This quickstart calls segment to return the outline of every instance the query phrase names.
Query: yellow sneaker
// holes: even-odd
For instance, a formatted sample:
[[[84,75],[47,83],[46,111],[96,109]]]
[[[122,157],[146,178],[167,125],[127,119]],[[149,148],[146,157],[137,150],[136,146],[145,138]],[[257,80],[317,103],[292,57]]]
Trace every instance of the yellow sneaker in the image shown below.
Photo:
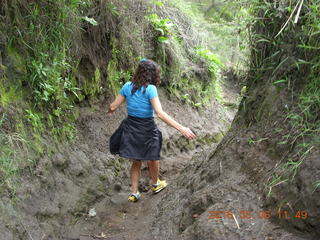
[[[158,179],[157,184],[152,184],[151,187],[151,191],[152,189],[153,193],[157,193],[164,189],[167,185],[166,181],[165,180],[161,181],[162,180]]]
[[[128,201],[135,202],[136,202],[140,199],[141,195],[138,191],[137,193],[130,193],[132,194],[128,197]]]

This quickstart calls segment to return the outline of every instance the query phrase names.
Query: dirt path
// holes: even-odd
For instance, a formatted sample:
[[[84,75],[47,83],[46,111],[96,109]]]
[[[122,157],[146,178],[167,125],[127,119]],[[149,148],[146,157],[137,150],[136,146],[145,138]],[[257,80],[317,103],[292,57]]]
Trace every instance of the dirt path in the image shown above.
[[[65,240],[92,240],[96,239],[109,240],[132,240],[151,239],[149,233],[152,233],[152,224],[157,213],[157,205],[160,201],[162,195],[169,189],[165,189],[161,192],[157,194],[153,194],[150,190],[148,191],[142,192],[142,198],[136,203],[127,202],[127,198],[130,191],[129,186],[122,186],[111,198],[111,200],[103,199],[94,206],[97,215],[91,218],[85,217],[81,218],[75,225],[75,227],[70,235],[65,238]],[[193,153],[188,155],[182,155],[163,159],[161,167],[161,178],[166,180],[169,183],[168,188],[170,188],[170,184],[180,175],[180,172],[192,157]],[[148,171],[146,167],[143,167],[141,179],[140,183],[142,188],[147,189]],[[129,179],[126,180],[129,184]]]
[[[142,198],[136,203],[131,203],[127,201],[128,195],[130,191],[129,169],[125,170],[126,176],[121,177],[118,183],[113,183],[111,194],[96,201],[95,204],[88,206],[87,213],[90,209],[94,208],[97,214],[95,217],[88,217],[87,214],[79,217],[70,227],[66,227],[65,231],[64,240],[83,240],[104,239],[117,240],[123,239],[127,240],[144,239],[149,240],[158,239],[150,234],[158,230],[153,228],[153,224],[156,217],[160,214],[158,204],[165,193],[169,191],[176,178],[179,177],[181,172],[190,161],[195,153],[199,151],[203,152],[208,148],[212,149],[216,147],[219,142],[210,140],[210,136],[214,136],[226,130],[236,111],[235,109],[226,109],[218,105],[213,104],[212,111],[194,114],[194,111],[179,103],[170,101],[165,96],[161,91],[163,105],[168,109],[168,113],[174,117],[184,125],[191,125],[203,139],[203,141],[197,142],[194,150],[186,149],[185,143],[176,134],[174,129],[170,129],[162,121],[156,122],[162,131],[165,138],[171,138],[163,147],[163,156],[170,156],[164,158],[161,162],[161,178],[166,180],[169,184],[168,188],[155,195],[150,191],[142,193]],[[86,113],[82,129],[87,137],[92,130],[95,134],[95,129],[103,128],[105,122],[101,121],[101,126],[96,126],[100,121],[93,117],[91,113]],[[146,187],[148,180],[148,173],[147,168],[143,168],[142,172],[141,183]],[[96,143],[97,133],[91,138],[85,141]],[[109,129],[115,129],[119,121],[115,119],[111,123],[117,123]],[[125,113],[114,116],[120,119],[124,118]],[[236,96],[231,102],[236,103]],[[92,145],[92,149],[95,149],[96,145]],[[238,96],[236,92],[233,95]]]

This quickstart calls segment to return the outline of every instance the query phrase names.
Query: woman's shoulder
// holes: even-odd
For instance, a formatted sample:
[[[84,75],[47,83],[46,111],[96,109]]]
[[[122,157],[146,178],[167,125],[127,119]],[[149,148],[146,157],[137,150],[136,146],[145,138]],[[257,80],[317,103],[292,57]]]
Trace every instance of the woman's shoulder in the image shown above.
[[[155,85],[151,84],[150,83],[147,87],[146,91],[149,99],[151,99],[157,96],[158,96],[157,89],[157,87]]]
[[[156,86],[152,84],[148,84],[147,88],[149,88],[149,90],[155,90],[158,88]]]
[[[123,84],[123,88],[127,88],[131,86],[133,84],[131,83],[133,82],[129,81]]]

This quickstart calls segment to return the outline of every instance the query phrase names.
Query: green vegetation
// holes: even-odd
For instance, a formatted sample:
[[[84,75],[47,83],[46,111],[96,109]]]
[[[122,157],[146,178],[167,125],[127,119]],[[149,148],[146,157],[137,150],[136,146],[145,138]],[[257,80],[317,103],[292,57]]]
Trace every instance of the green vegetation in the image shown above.
[[[245,26],[237,24],[234,28],[234,23],[239,21],[238,15],[229,20],[230,28],[223,29],[225,36],[219,35],[214,32],[222,27],[217,25],[204,14],[196,1],[176,1],[164,1],[153,3],[155,6],[149,9],[149,15],[146,17],[158,33],[155,37],[160,38],[165,41],[157,40],[163,44],[158,45],[158,58],[164,72],[164,84],[170,93],[186,103],[198,108],[206,107],[213,99],[220,101],[222,100],[222,80],[221,73],[224,69],[224,65],[238,65],[236,69],[240,70],[240,65],[245,66],[244,60],[238,66],[239,58],[233,58],[230,63],[231,55],[238,56],[242,56],[242,61],[245,57],[245,54],[241,54],[238,45],[240,37],[237,31]],[[236,40],[226,43],[225,38]],[[182,12],[177,15],[177,8]],[[234,53],[232,49],[238,49]],[[232,6],[236,6],[234,1]]]
[[[208,105],[212,99],[222,100],[221,92],[222,92],[220,84],[221,78],[220,72],[223,67],[223,65],[217,56],[206,49],[202,48],[197,48],[196,51],[195,61],[202,61],[206,62],[208,70],[209,75],[209,79],[204,82],[199,82],[193,76],[182,77],[170,83],[168,87],[169,92],[178,98],[181,99],[188,104],[195,107],[203,107]]]
[[[252,16],[248,10],[250,3],[246,6],[246,1],[242,0],[225,1],[223,0],[201,0],[197,1],[191,0],[173,0],[172,4],[182,10],[186,15],[190,17],[198,39],[193,40],[198,42],[197,46],[205,46],[209,50],[219,57],[226,67],[235,69],[238,74],[247,69],[249,56],[249,35],[248,30],[251,23]]]
[[[72,116],[73,101],[79,98],[79,89],[76,85],[73,70],[77,63],[73,60],[71,52],[72,48],[72,40],[71,36],[77,32],[80,18],[76,17],[78,16],[82,7],[86,4],[85,1],[72,1],[67,4],[63,1],[59,1],[48,3],[30,3],[26,9],[26,12],[22,12],[13,14],[13,19],[9,19],[12,10],[22,11],[24,3],[20,0],[15,3],[9,1],[5,1],[3,7],[6,18],[4,18],[1,29],[1,34],[6,37],[5,46],[5,52],[11,60],[11,67],[3,68],[1,80],[5,89],[10,89],[8,93],[4,95],[1,94],[1,101],[4,106],[17,101],[21,104],[26,101],[30,104],[30,108],[26,110],[23,114],[19,116],[26,120],[32,127],[33,134],[41,135],[50,119],[54,119],[51,123],[51,133],[55,133],[54,137],[65,137],[63,129],[67,127]],[[14,4],[18,5],[13,8]]]
[[[209,71],[212,75],[212,79],[206,91],[209,93],[204,95],[206,96],[213,96],[218,100],[222,100],[222,91],[220,83],[221,80],[220,71],[223,70],[224,66],[217,55],[212,53],[210,50],[201,47],[196,49],[196,55],[205,60],[208,62],[208,69]]]
[[[283,156],[283,160],[274,171],[274,176],[267,185],[270,196],[272,187],[279,185],[287,181],[292,181],[303,164],[307,156],[320,145],[319,135],[320,131],[320,121],[319,117],[320,107],[320,81],[319,77],[320,65],[320,43],[319,39],[320,29],[318,22],[320,15],[320,7],[317,1],[310,1],[306,2],[300,1],[287,1],[286,4],[275,5],[268,1],[259,1],[258,0],[248,2],[252,15],[258,16],[253,21],[252,29],[253,33],[249,36],[252,48],[251,67],[255,72],[251,79],[249,89],[257,84],[268,84],[270,81],[275,87],[277,92],[283,94],[286,92],[290,93],[292,101],[285,104],[284,108],[286,113],[284,122],[288,124],[288,128],[277,130],[277,132],[284,135],[278,145],[286,145],[290,151]],[[262,83],[266,79],[261,77],[267,73],[265,72],[269,72],[269,78],[268,82]]]
[[[161,43],[168,43],[169,41],[169,36],[172,35],[172,29],[173,25],[170,19],[166,18],[164,19],[159,18],[159,17],[157,14],[153,13],[154,14],[147,15],[145,18],[151,23],[155,30],[159,32],[160,34],[159,38],[158,36],[158,41]]]
[[[132,74],[130,70],[126,71],[121,69],[121,67],[118,58],[122,57],[121,51],[116,47],[119,46],[115,44],[116,40],[113,40],[112,48],[112,57],[109,62],[107,66],[106,70],[108,73],[109,82],[108,87],[111,91],[114,96],[116,96],[124,83],[131,80]],[[127,50],[125,53],[132,55],[130,50]]]
[[[75,0],[67,2],[63,1],[33,2],[26,5],[24,1],[18,0],[16,1],[2,1],[0,8],[1,16],[0,31],[1,35],[0,42],[1,55],[0,60],[0,111],[3,115],[0,126],[0,191],[7,190],[14,192],[13,178],[22,169],[34,166],[35,162],[28,159],[28,150],[40,154],[48,153],[48,147],[43,140],[44,135],[50,135],[56,143],[66,140],[73,140],[77,134],[74,124],[75,117],[74,104],[85,91],[77,86],[75,73],[78,62],[74,59],[73,48],[73,38],[79,33],[81,21],[94,21],[90,18],[84,19],[83,10],[89,5],[84,1]],[[10,127],[2,128],[5,122],[10,122]],[[5,116],[11,117],[8,121]]]
[[[217,31],[222,27],[214,24],[219,18],[210,21],[195,2],[176,1],[148,1],[137,13],[135,3],[128,1],[106,1],[102,3],[86,0],[32,2],[27,4],[22,0],[4,0],[0,7],[1,20],[0,25],[0,112],[9,114],[10,118],[14,119],[10,124],[10,129],[1,132],[1,179],[8,179],[20,169],[35,164],[21,159],[18,153],[20,148],[15,148],[10,140],[13,135],[15,141],[39,155],[46,155],[59,144],[64,141],[74,140],[77,135],[75,124],[78,114],[75,106],[82,101],[94,100],[104,93],[108,97],[116,95],[123,83],[130,80],[140,59],[146,57],[159,62],[162,68],[162,85],[173,96],[194,107],[200,109],[208,105],[214,99],[222,101],[222,81],[221,72],[227,64],[228,55],[221,54],[236,44],[233,40],[222,50],[222,40],[212,34],[213,30]],[[226,28],[222,31],[228,38],[234,35],[233,28]],[[54,147],[44,143],[47,137],[54,141]],[[237,21],[231,17],[227,21]]]
[[[320,24],[320,9],[319,0],[302,1],[240,0],[150,0],[141,2],[133,1],[113,1],[69,0],[43,1],[3,0],[0,7],[0,193],[13,198],[18,174],[43,168],[46,174],[39,183],[55,168],[62,172],[71,158],[61,165],[46,159],[63,142],[75,140],[77,136],[76,122],[78,113],[77,106],[91,106],[102,99],[111,100],[119,91],[123,83],[130,80],[141,58],[150,58],[159,63],[162,69],[162,85],[172,98],[188,104],[198,110],[204,109],[214,101],[222,103],[223,71],[231,69],[238,75],[250,68],[246,85],[241,90],[243,126],[239,126],[240,136],[247,133],[246,127],[259,131],[253,123],[269,125],[268,120],[275,120],[275,129],[269,128],[266,136],[249,135],[247,141],[249,148],[263,150],[265,145],[277,164],[270,172],[269,163],[247,164],[258,172],[260,167],[267,167],[266,195],[270,197],[282,186],[298,182],[301,169],[310,155],[319,150],[320,142]],[[121,159],[116,158],[110,167],[116,177],[121,177],[124,165]],[[175,145],[181,149],[194,150],[198,145],[179,137]],[[224,134],[200,136],[199,143],[208,144],[220,141]],[[320,188],[320,179],[315,177],[309,181],[312,194]],[[79,209],[78,214],[85,211],[86,202],[79,202],[75,209]],[[42,157],[46,163],[30,160],[29,151],[37,159]],[[100,181],[109,181],[107,172],[101,172]],[[95,168],[107,167],[98,160],[93,162]],[[99,199],[87,191],[88,199],[94,197],[90,202],[96,203]],[[98,183],[98,191],[104,196],[104,184]],[[281,206],[290,201],[285,196],[279,201]],[[271,136],[281,136],[277,144],[269,144],[277,141]],[[243,141],[235,134],[230,140]],[[104,154],[97,154],[98,159]]]
[[[5,115],[3,115],[0,120],[0,193],[5,189],[9,190],[12,193],[9,195],[13,196],[14,189],[13,185],[12,178],[17,172],[21,163],[21,159],[18,155],[18,150],[25,150],[27,155],[26,140],[18,133],[7,133],[1,129],[4,121],[5,121]]]

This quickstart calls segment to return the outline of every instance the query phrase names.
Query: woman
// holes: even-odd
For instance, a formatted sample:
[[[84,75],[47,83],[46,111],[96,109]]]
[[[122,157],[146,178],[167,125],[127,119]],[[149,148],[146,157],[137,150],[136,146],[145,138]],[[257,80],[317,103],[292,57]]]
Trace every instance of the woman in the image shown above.
[[[121,124],[114,134],[110,137],[110,152],[132,160],[131,173],[131,188],[132,192],[128,199],[130,201],[135,202],[140,198],[140,194],[138,190],[142,161],[147,160],[149,169],[149,175],[151,179],[151,188],[154,193],[158,193],[167,186],[166,181],[159,180],[159,163],[162,140],[162,134],[158,129],[154,121],[153,115],[155,110],[158,117],[172,127],[176,129],[180,132],[188,139],[192,139],[196,137],[192,131],[178,123],[165,112],[163,110],[158,96],[157,89],[160,83],[160,67],[154,61],[147,59],[142,59],[140,62],[131,82],[125,83],[115,100],[111,103],[107,114],[110,115],[125,101],[127,101],[127,106],[128,116]]]

